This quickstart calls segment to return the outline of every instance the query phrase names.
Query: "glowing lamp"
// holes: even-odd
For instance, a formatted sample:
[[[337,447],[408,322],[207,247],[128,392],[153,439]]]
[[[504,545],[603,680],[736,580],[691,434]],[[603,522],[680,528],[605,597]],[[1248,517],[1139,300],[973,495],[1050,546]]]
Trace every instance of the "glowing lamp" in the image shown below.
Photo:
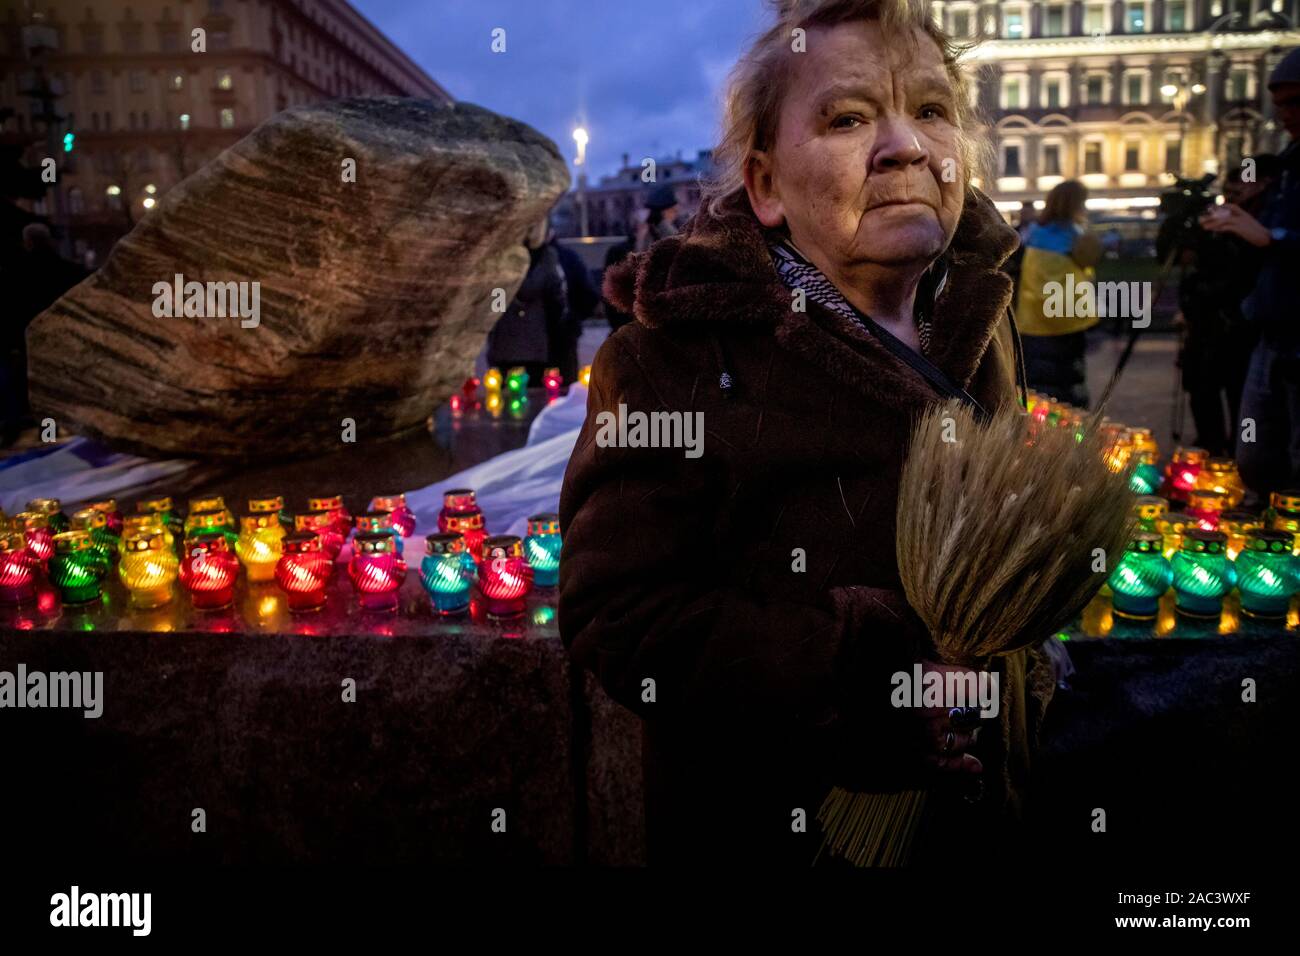
[[[189,499],[188,513],[216,511],[221,511],[228,510],[223,497],[219,495],[211,495],[203,497]]]
[[[529,400],[526,393],[516,397],[510,398],[507,406],[509,414],[512,419],[519,420],[526,416],[529,404]]]
[[[0,603],[7,605],[18,605],[34,600],[36,573],[39,563],[28,548],[23,532],[16,530],[0,531]]]
[[[1208,459],[1197,477],[1196,490],[1215,491],[1223,494],[1227,509],[1237,508],[1245,497],[1245,487],[1234,460],[1220,457]]]
[[[1208,460],[1208,453],[1203,449],[1192,447],[1188,448],[1180,447],[1174,453],[1166,469],[1162,495],[1171,501],[1183,504],[1187,502],[1190,491],[1194,488],[1201,469]]]
[[[124,519],[124,526],[123,533],[119,546],[119,551],[124,554],[126,550],[126,540],[135,533],[150,530],[156,530],[163,534],[166,543],[169,548],[173,547],[173,534],[164,524],[161,514],[154,512],[127,515]]]
[[[491,416],[497,419],[501,415],[503,408],[502,394],[498,391],[488,393],[485,399],[485,407]]]
[[[326,603],[328,586],[333,573],[333,560],[323,551],[320,537],[312,531],[287,533],[282,540],[282,554],[275,567],[274,577],[277,584],[286,595],[287,603],[291,611],[309,611],[318,609]]]
[[[208,530],[191,537],[186,543],[186,554],[180,563],[179,576],[182,585],[190,594],[195,609],[212,610],[228,607],[234,601],[234,587],[239,573],[239,560],[233,552],[227,536],[221,530]]]
[[[479,587],[488,616],[497,619],[509,619],[520,615],[525,611],[526,598],[532,582],[532,570],[525,557],[521,540],[512,534],[487,537],[483,543],[483,555],[479,567]]]
[[[561,548],[562,543],[561,539],[558,514],[544,513],[531,516],[527,521],[527,535],[524,541],[524,551],[533,574],[533,583],[539,587],[554,587],[558,582]]]
[[[74,512],[71,518],[70,530],[85,531],[90,535],[93,546],[110,562],[117,556],[120,543],[120,538],[108,530],[108,516],[103,512],[93,508],[87,508]]]
[[[1217,530],[1223,531],[1228,537],[1227,553],[1230,560],[1235,560],[1244,548],[1251,533],[1263,529],[1264,523],[1260,517],[1250,512],[1242,511],[1224,511],[1219,517]]]
[[[26,511],[13,516],[12,525],[14,529],[24,534],[27,547],[32,556],[42,567],[46,567],[54,552],[53,535],[50,528],[48,514]]]
[[[543,384],[549,398],[554,399],[558,396],[562,387],[563,381],[562,377],[558,368],[549,368],[545,370]]]
[[[1158,466],[1150,462],[1142,461],[1136,465],[1130,475],[1129,482],[1129,489],[1137,495],[1154,495],[1160,488],[1162,481],[1162,475]]]
[[[421,582],[439,615],[451,615],[463,613],[469,608],[471,589],[478,568],[466,545],[464,536],[458,533],[439,533],[426,537],[426,554],[421,563]]]
[[[483,543],[487,536],[484,516],[477,503],[475,492],[471,489],[455,489],[444,492],[444,505],[439,514],[438,525],[439,531],[445,533],[461,533],[465,538],[467,548],[476,561],[481,560]]]
[[[1156,531],[1162,535],[1164,546],[1164,554],[1167,559],[1172,559],[1173,555],[1179,551],[1185,532],[1194,525],[1186,516],[1180,513],[1170,513],[1156,520]]]
[[[277,495],[268,495],[250,498],[248,502],[248,514],[264,515],[268,514],[277,515],[284,510],[285,505],[283,496]]]
[[[480,385],[480,380],[475,377],[469,377],[463,383],[461,389],[461,396],[465,405],[471,407],[476,400],[478,389]]]
[[[1245,549],[1239,555],[1235,564],[1242,611],[1249,616],[1264,618],[1285,618],[1293,595],[1300,589],[1300,559],[1293,554],[1295,540],[1291,532],[1258,530],[1249,535]]]
[[[512,397],[519,398],[525,395],[529,381],[529,376],[524,366],[517,366],[509,369],[506,376],[505,389]]]
[[[499,393],[503,386],[503,377],[500,369],[493,367],[488,369],[483,381],[484,388],[489,396],[493,393]]]
[[[463,397],[459,395],[452,395],[449,400],[449,406],[454,417],[459,417],[463,409],[464,403]]]
[[[1269,505],[1264,514],[1266,529],[1288,531],[1294,534],[1300,533],[1300,491],[1292,490],[1271,492]]]
[[[1189,492],[1188,501],[1185,513],[1188,518],[1195,522],[1197,526],[1205,530],[1217,530],[1219,517],[1226,507],[1226,500],[1223,493],[1216,491],[1208,491],[1195,488]]]
[[[407,573],[407,565],[396,553],[396,537],[390,533],[358,533],[353,540],[353,555],[348,567],[348,573],[358,593],[361,606],[370,610],[392,610],[398,606],[398,593]]]
[[[584,365],[579,372],[579,380],[582,385],[586,387],[590,387],[592,365]]]
[[[1183,535],[1179,550],[1171,559],[1177,611],[1186,615],[1204,617],[1217,617],[1221,614],[1223,599],[1236,585],[1236,574],[1233,562],[1229,561],[1226,552],[1227,536],[1218,531],[1207,531],[1200,528],[1189,528]]]
[[[1123,556],[1110,575],[1107,582],[1112,592],[1112,606],[1114,613],[1122,617],[1143,620],[1157,617],[1159,598],[1167,592],[1173,581],[1173,571],[1163,552],[1163,537],[1155,532],[1140,531],[1134,534]]]
[[[313,512],[323,511],[330,513],[335,530],[343,539],[351,532],[352,518],[344,506],[342,497],[338,495],[325,496],[314,497],[308,498],[308,511]]]
[[[338,531],[335,524],[335,514],[329,511],[313,511],[295,516],[295,531],[312,531],[321,537],[322,550],[332,561],[336,560],[343,547],[345,535]]]
[[[393,495],[382,495],[372,498],[370,505],[370,511],[386,511],[390,513],[393,527],[399,532],[402,537],[408,537],[412,535],[417,525],[417,520],[413,512],[408,508],[404,493]]]
[[[1141,463],[1155,465],[1159,456],[1159,448],[1151,429],[1143,427],[1135,427],[1127,430],[1126,439],[1131,450],[1132,457]]]
[[[165,533],[156,526],[130,532],[123,540],[123,552],[119,565],[119,577],[130,593],[132,605],[137,608],[148,609],[167,604],[172,598],[172,583],[177,579],[179,562],[173,549],[168,545]]]
[[[55,553],[50,563],[50,580],[65,605],[85,604],[97,600],[101,595],[102,581],[110,569],[110,562],[95,545],[89,531],[77,530],[60,533],[54,536]]]
[[[219,533],[226,536],[229,544],[233,547],[238,534],[234,529],[234,520],[228,511],[224,508],[213,510],[192,512],[185,517],[185,527],[186,539],[209,533]]]
[[[236,555],[244,567],[249,582],[265,582],[274,579],[276,565],[281,555],[281,543],[286,533],[278,518],[278,508],[248,515],[241,518],[241,530],[234,546]]]
[[[1104,457],[1106,465],[1112,472],[1117,474],[1123,471],[1127,467],[1131,454],[1131,447],[1127,440],[1127,430],[1122,426],[1115,423],[1104,422],[1099,429],[1103,439]]]
[[[116,499],[109,498],[100,501],[89,503],[87,507],[100,511],[106,516],[106,527],[111,534],[120,538],[123,532],[123,516],[117,505]]]
[[[1134,515],[1137,519],[1138,527],[1144,531],[1157,531],[1157,522],[1166,517],[1168,510],[1167,502],[1162,498],[1152,495],[1145,495],[1136,499],[1133,508]]]
[[[69,530],[70,524],[69,518],[62,510],[61,500],[54,498],[37,498],[28,501],[25,511],[32,512],[46,515],[51,533],[56,535],[65,531]]]
[[[369,511],[356,516],[356,529],[358,534],[388,534],[394,538],[394,552],[400,556],[404,551],[404,541],[398,530],[394,527],[392,514],[388,511]]]

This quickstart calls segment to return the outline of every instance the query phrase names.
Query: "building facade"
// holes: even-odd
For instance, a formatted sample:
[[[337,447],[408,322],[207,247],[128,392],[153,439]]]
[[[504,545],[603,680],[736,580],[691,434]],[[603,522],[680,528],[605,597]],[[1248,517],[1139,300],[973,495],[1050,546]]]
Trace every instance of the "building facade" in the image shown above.
[[[629,235],[635,231],[636,217],[650,191],[665,186],[672,190],[678,202],[678,222],[683,222],[698,210],[701,199],[701,181],[712,173],[711,150],[700,150],[694,159],[685,159],[680,156],[656,159],[652,168],[647,159],[633,165],[628,154],[624,154],[622,166],[617,173],[602,177],[596,185],[581,184],[562,197],[551,216],[560,237],[581,237],[581,206],[584,201],[587,206],[588,235],[595,237]]]
[[[1274,119],[1265,81],[1286,51],[1300,45],[1300,0],[1050,0],[1046,2],[958,0],[933,3],[935,18],[949,33],[976,44],[969,56],[979,78],[974,93],[996,148],[996,167],[982,184],[1003,211],[1018,208],[1024,200],[1039,200],[1062,179],[1077,178],[1090,188],[1090,208],[1123,210],[1151,208],[1176,175],[1193,178],[1222,171],[1253,152],[1279,149],[1286,136]]]
[[[88,250],[100,262],[110,246],[156,203],[157,197],[281,109],[337,97],[383,94],[425,97],[450,102],[450,95],[344,0],[19,0],[0,15],[0,105],[14,111],[2,130],[4,137],[27,142],[26,161],[35,167],[53,148],[59,168],[58,184],[32,210],[67,228],[79,257]],[[49,38],[37,52],[31,50],[34,21]],[[75,135],[70,153],[58,147],[67,132]],[[202,30],[203,52],[196,51],[195,30]]]

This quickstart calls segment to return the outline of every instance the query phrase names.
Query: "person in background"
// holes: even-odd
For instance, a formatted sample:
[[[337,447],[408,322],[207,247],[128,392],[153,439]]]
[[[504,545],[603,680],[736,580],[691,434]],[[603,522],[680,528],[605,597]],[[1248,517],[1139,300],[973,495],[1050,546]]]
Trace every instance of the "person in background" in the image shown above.
[[[672,187],[663,184],[650,192],[645,203],[648,215],[644,224],[638,231],[635,251],[643,252],[660,239],[677,234],[676,222],[678,201]]]
[[[549,364],[559,369],[565,384],[576,382],[578,375],[577,343],[582,331],[584,321],[592,315],[600,301],[600,296],[581,257],[571,248],[560,243],[552,229],[548,243],[555,252],[565,278],[567,308],[562,324],[549,332],[550,352]]]
[[[1027,235],[1017,297],[1016,320],[1022,337],[1028,387],[1081,408],[1088,408],[1089,398],[1086,381],[1086,330],[1098,322],[1096,314],[1077,315],[1074,297],[1059,293],[1051,297],[1048,285],[1057,282],[1062,290],[1067,287],[1067,278],[1072,275],[1074,284],[1095,281],[1095,267],[1101,256],[1100,240],[1085,230],[1087,189],[1080,182],[1069,180],[1056,185],[1047,196],[1045,207]]]
[[[1260,496],[1300,482],[1300,171],[1300,48],[1284,57],[1271,74],[1268,85],[1276,117],[1291,139],[1279,158],[1280,176],[1264,197],[1258,216],[1232,202],[1208,211],[1200,221],[1207,231],[1234,235],[1261,251],[1258,278],[1242,309],[1246,319],[1257,327],[1261,338],[1252,355],[1241,400],[1240,429],[1235,429],[1237,459],[1244,481]]]
[[[555,247],[546,241],[549,230],[549,221],[543,218],[523,240],[531,258],[530,267],[512,302],[488,335],[487,363],[504,371],[512,367],[523,366],[529,374],[529,387],[539,387],[553,355],[551,337],[554,332],[563,328],[567,309],[567,297],[564,273]]]
[[[606,274],[635,251],[635,239],[640,223],[631,223],[628,227],[624,241],[610,247],[606,254],[604,265]],[[606,318],[612,333],[632,321],[634,316],[621,310],[602,293]]]
[[[1243,320],[1242,302],[1255,284],[1261,258],[1259,250],[1235,236],[1199,230],[1190,233],[1179,256],[1184,269],[1178,290],[1180,313],[1185,335],[1179,357],[1183,388],[1187,393],[1196,431],[1195,444],[1217,457],[1232,454],[1234,423],[1239,420],[1240,402],[1249,361],[1259,334]],[[1223,193],[1225,201],[1257,213],[1267,188],[1277,175],[1277,157],[1269,155],[1254,156],[1256,171],[1253,182],[1244,182],[1241,167],[1229,169],[1224,178]],[[1224,418],[1225,397],[1230,418]]]
[[[1022,204],[1018,214],[1016,229],[1020,244],[1004,266],[1004,271],[1011,276],[1014,284],[1018,287],[1025,246],[1024,244],[1029,231],[1037,217],[1033,201],[1025,200]]]

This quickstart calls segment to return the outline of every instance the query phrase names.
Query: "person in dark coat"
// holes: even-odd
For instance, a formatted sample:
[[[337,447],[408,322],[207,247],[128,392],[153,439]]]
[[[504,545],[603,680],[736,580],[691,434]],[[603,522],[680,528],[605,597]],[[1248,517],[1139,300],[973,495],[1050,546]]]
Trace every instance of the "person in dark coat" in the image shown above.
[[[605,274],[609,273],[613,267],[627,259],[635,250],[635,227],[630,227],[628,236],[621,242],[610,247],[607,251],[605,259]],[[602,293],[606,318],[611,330],[615,331],[634,320],[630,314],[621,310],[613,303],[608,300]]]
[[[524,240],[530,254],[529,270],[505,313],[488,335],[487,363],[504,371],[512,367],[523,366],[529,374],[529,387],[541,387],[546,369],[557,355],[551,343],[563,333],[567,310],[567,297],[564,273],[554,246],[546,242],[549,223],[543,219]]]
[[[548,243],[554,250],[565,278],[566,296],[566,312],[560,326],[552,332],[550,340],[551,356],[550,365],[559,368],[564,383],[577,381],[578,373],[577,346],[585,320],[591,317],[600,301],[600,295],[582,258],[572,249],[561,244],[552,231]]]
[[[1017,402],[1010,278],[1000,269],[1018,241],[986,196],[970,186],[968,80],[944,55],[952,50],[922,4],[878,5],[822,1],[783,13],[734,74],[716,184],[687,227],[608,272],[604,295],[636,320],[609,336],[594,360],[586,419],[568,465],[559,507],[564,538],[558,623],[573,659],[596,674],[609,695],[643,717],[648,859],[652,865],[810,865],[822,844],[816,813],[833,785],[864,791],[930,786],[934,815],[915,858],[956,868],[1006,853],[1025,798],[1033,744],[1055,683],[1048,655],[1036,648],[1006,658],[999,721],[978,737],[954,727],[951,716],[891,706],[891,674],[934,665],[929,636],[902,593],[895,557],[895,511],[903,456],[915,418],[940,397],[912,362],[925,360],[990,408]],[[699,447],[644,447],[610,439],[609,418],[639,411],[702,416]],[[807,53],[791,56],[788,38],[796,26],[808,30]],[[785,80],[778,103],[762,110],[775,75]],[[853,76],[862,92],[831,92],[843,76]],[[942,172],[952,157],[962,157],[956,182]]]

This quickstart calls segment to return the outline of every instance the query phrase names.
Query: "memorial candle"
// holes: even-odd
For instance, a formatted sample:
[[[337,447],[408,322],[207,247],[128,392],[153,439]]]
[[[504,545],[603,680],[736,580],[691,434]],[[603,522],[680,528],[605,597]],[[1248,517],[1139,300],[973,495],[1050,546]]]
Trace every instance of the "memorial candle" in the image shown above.
[[[399,555],[404,553],[404,544],[402,536],[394,526],[391,513],[387,511],[370,511],[357,515],[356,520],[356,533],[361,534],[388,534],[394,538],[394,552]]]
[[[1184,515],[1179,513],[1170,513],[1156,520],[1156,531],[1162,535],[1164,544],[1164,555],[1169,560],[1180,549],[1184,533],[1189,528],[1194,527],[1194,523]]]
[[[469,608],[471,591],[477,568],[474,559],[469,553],[463,535],[456,533],[437,533],[426,538],[426,555],[421,562],[421,581],[435,608],[442,616],[462,613]]]
[[[586,387],[590,387],[590,384],[592,365],[584,365],[579,372],[579,382]]]
[[[116,499],[110,498],[90,503],[87,507],[100,511],[106,516],[106,527],[111,534],[119,538],[122,536],[124,524],[122,512],[119,510]]]
[[[32,601],[35,597],[36,568],[40,565],[28,548],[23,532],[13,529],[0,532],[0,603],[7,605],[18,605]]]
[[[1163,537],[1155,532],[1140,531],[1134,534],[1123,556],[1110,575],[1107,582],[1112,592],[1112,606],[1114,613],[1123,617],[1138,619],[1154,619],[1157,615],[1159,600],[1172,585],[1173,571],[1163,552]]]
[[[75,530],[54,535],[55,553],[50,563],[50,580],[65,605],[74,605],[87,603],[100,599],[102,583],[111,566],[109,560],[98,550],[89,531]]]
[[[562,377],[558,368],[549,368],[545,370],[543,382],[548,398],[553,400],[559,396],[562,387],[563,381]]]
[[[1171,501],[1183,504],[1187,502],[1190,491],[1194,488],[1201,469],[1208,459],[1208,454],[1204,449],[1179,447],[1175,452],[1166,469],[1163,496]]]
[[[69,518],[62,510],[61,500],[54,498],[36,498],[28,501],[25,511],[46,515],[51,533],[55,535],[69,530],[70,524]]]
[[[234,528],[234,522],[228,511],[224,507],[214,510],[192,512],[185,518],[185,530],[187,539],[205,533],[219,533],[225,535],[232,548],[238,536]]]
[[[173,533],[164,525],[161,513],[151,512],[128,515],[124,519],[124,528],[119,547],[119,553],[126,553],[126,539],[131,537],[133,533],[148,530],[157,530],[163,535],[168,548],[173,548]]]
[[[1230,458],[1214,457],[1207,460],[1196,479],[1196,490],[1220,492],[1223,496],[1226,510],[1236,508],[1244,500],[1245,488],[1234,460]]]
[[[282,540],[282,554],[275,568],[275,580],[286,596],[290,611],[307,611],[319,609],[326,603],[328,585],[333,573],[333,561],[323,552],[321,538],[312,531],[287,533]]]
[[[179,575],[182,586],[189,592],[194,607],[203,610],[213,610],[227,607],[233,602],[235,583],[238,577],[239,563],[224,532],[215,529],[201,532],[186,541],[186,553],[180,564]]]
[[[494,393],[499,393],[502,389],[504,381],[500,369],[491,366],[488,370],[483,380],[483,384],[486,392],[489,396]]]
[[[1164,518],[1168,512],[1167,502],[1162,498],[1152,495],[1145,495],[1137,498],[1133,509],[1140,529],[1146,531],[1157,531],[1157,522]]]
[[[172,584],[177,578],[179,562],[173,549],[168,546],[165,533],[153,526],[129,532],[123,540],[124,551],[119,564],[119,578],[130,593],[133,607],[145,609],[153,608],[168,603],[172,598]]]
[[[248,581],[256,583],[269,581],[274,578],[276,565],[281,556],[281,543],[286,533],[279,520],[277,508],[247,515],[241,518],[241,530],[235,544],[235,552],[245,569]]]
[[[1227,505],[1224,494],[1220,492],[1203,490],[1199,488],[1194,488],[1189,492],[1188,501],[1185,513],[1188,518],[1195,522],[1197,526],[1205,530],[1217,530],[1219,517]]]
[[[369,610],[392,610],[398,607],[398,594],[407,572],[407,565],[396,553],[395,536],[390,533],[358,533],[353,542],[353,555],[348,567],[349,575],[358,593],[361,606]]]
[[[529,381],[528,371],[522,366],[516,366],[509,369],[506,376],[505,390],[513,398],[520,398],[525,395]]]
[[[444,505],[439,514],[438,525],[439,531],[445,533],[459,533],[464,535],[468,550],[476,561],[481,560],[483,540],[487,537],[484,516],[477,503],[475,491],[468,489],[454,489],[444,492]]]
[[[479,588],[485,600],[485,610],[490,617],[500,619],[511,618],[522,614],[526,605],[526,598],[532,582],[532,571],[524,555],[521,539],[512,535],[499,535],[484,539],[482,560],[479,565]]]
[[[94,546],[105,558],[111,561],[117,558],[121,538],[108,530],[108,516],[103,512],[93,508],[87,508],[74,512],[71,518],[71,530],[81,530],[89,533]]]
[[[13,528],[24,533],[28,550],[42,568],[46,567],[54,552],[53,535],[49,526],[48,515],[42,513],[26,511],[15,515],[11,520]]]
[[[1300,589],[1300,559],[1293,554],[1295,543],[1294,536],[1287,531],[1257,530],[1249,535],[1245,549],[1239,555],[1235,564],[1242,611],[1250,616],[1264,618],[1285,618],[1293,595]]]
[[[408,508],[404,494],[377,495],[370,501],[370,511],[386,511],[390,513],[393,527],[398,530],[402,537],[410,537],[416,528],[417,520],[413,512]]]
[[[1236,577],[1233,563],[1228,560],[1226,553],[1226,536],[1221,532],[1190,528],[1184,533],[1179,550],[1171,560],[1177,608],[1180,612],[1191,616],[1214,617],[1221,613],[1223,598],[1235,587]]]
[[[322,542],[322,551],[333,561],[337,559],[342,549],[345,535],[337,530],[335,514],[329,511],[313,511],[308,513],[295,515],[295,531],[310,531],[319,535]]]
[[[328,495],[308,498],[308,512],[324,511],[330,513],[335,532],[340,536],[340,546],[351,530],[352,518],[344,506],[342,496],[338,495]]]
[[[1219,517],[1218,530],[1223,531],[1228,537],[1226,552],[1230,560],[1235,560],[1244,548],[1248,537],[1253,532],[1264,528],[1263,520],[1257,515],[1244,511],[1225,511]]]
[[[222,495],[209,495],[190,499],[187,512],[191,515],[197,512],[228,511]]]
[[[1285,530],[1295,535],[1300,535],[1300,490],[1273,491],[1270,495],[1270,504],[1264,513],[1265,527],[1271,530]]]
[[[558,582],[561,549],[562,545],[558,515],[551,513],[544,513],[531,516],[527,520],[527,535],[524,541],[524,551],[533,574],[533,585],[540,587],[554,587]]]

